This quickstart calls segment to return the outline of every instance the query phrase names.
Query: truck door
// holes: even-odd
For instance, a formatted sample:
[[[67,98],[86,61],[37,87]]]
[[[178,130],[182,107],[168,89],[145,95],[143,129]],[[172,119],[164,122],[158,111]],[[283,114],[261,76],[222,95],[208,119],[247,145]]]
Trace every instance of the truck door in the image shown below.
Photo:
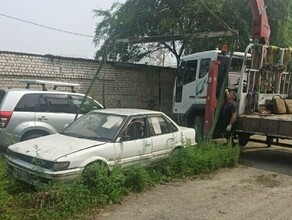
[[[191,60],[187,61],[181,61],[180,65],[179,65],[175,88],[175,98],[174,109],[175,107],[174,113],[185,114],[190,105],[194,102],[195,95],[194,88],[196,88],[196,80],[198,64],[198,60]]]
[[[196,97],[196,99],[195,104],[205,106],[206,102],[207,91],[208,81],[209,63],[210,65],[211,58],[204,58],[200,60],[200,62],[198,76],[195,93]]]

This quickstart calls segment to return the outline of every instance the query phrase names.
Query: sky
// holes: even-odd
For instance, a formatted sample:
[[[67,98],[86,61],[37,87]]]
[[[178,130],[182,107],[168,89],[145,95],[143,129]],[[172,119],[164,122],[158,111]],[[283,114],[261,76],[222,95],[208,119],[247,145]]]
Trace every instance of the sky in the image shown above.
[[[93,38],[74,35],[56,31],[26,23],[6,17],[7,16],[50,27],[62,30],[81,34],[85,35],[94,36],[95,27],[98,20],[94,15],[93,9],[109,9],[114,2],[124,3],[127,0],[0,0],[0,25],[1,29],[0,34],[0,51],[5,51],[20,52],[44,55],[49,54],[63,56],[86,58],[93,58],[97,49],[93,42]]]

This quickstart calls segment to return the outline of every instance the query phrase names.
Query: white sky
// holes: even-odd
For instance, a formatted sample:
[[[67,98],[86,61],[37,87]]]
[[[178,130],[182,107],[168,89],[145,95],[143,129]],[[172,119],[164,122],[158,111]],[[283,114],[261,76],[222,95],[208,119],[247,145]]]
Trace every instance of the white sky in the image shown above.
[[[58,29],[88,35],[94,35],[94,32],[97,20],[94,16],[93,9],[109,9],[114,2],[124,3],[127,0],[0,0],[0,14],[2,14],[36,23]],[[21,52],[39,54],[49,54],[65,56],[69,56],[87,58],[93,58],[96,50],[95,46],[91,38],[77,36],[47,29],[7,18],[0,15],[0,51],[4,51]]]

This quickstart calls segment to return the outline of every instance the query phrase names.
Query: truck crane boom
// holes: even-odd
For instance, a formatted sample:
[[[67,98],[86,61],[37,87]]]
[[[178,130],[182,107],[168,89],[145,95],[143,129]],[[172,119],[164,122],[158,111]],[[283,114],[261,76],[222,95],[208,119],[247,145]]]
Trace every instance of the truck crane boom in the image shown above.
[[[261,43],[265,45],[269,44],[270,31],[271,33],[270,28],[266,11],[266,7],[264,1],[265,0],[249,0],[249,4],[252,12],[252,36],[255,43]]]

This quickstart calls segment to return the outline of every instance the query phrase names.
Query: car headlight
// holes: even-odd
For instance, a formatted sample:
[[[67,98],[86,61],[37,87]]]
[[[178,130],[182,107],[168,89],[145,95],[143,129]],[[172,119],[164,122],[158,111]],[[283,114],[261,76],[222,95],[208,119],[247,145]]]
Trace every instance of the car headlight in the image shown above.
[[[57,171],[65,170],[69,168],[67,167],[69,167],[70,163],[69,161],[64,161],[66,162],[54,162],[52,170]]]

